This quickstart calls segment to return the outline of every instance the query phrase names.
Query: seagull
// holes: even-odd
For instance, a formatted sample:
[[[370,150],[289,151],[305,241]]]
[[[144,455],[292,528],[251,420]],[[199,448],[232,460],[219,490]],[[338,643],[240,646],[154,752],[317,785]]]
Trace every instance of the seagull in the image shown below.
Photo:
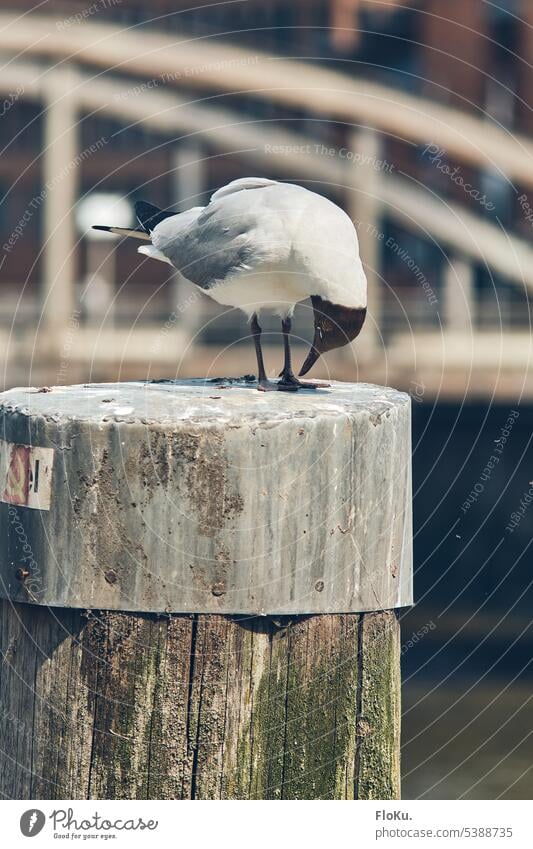
[[[367,289],[355,227],[347,214],[330,200],[301,186],[258,177],[248,177],[235,180],[215,191],[206,207],[195,207],[178,214],[143,201],[135,203],[137,229],[97,225],[93,228],[150,242],[137,248],[140,253],[170,264],[217,303],[243,310],[250,321],[258,367],[258,390],[296,391],[300,389],[315,389],[329,384],[302,381],[293,373],[290,345],[293,313],[296,303],[311,298],[314,318],[314,340],[299,373],[300,377],[307,373],[323,353],[345,345],[358,336],[366,317]],[[266,310],[280,316],[284,343],[284,366],[277,382],[267,379],[261,345],[260,313]]]

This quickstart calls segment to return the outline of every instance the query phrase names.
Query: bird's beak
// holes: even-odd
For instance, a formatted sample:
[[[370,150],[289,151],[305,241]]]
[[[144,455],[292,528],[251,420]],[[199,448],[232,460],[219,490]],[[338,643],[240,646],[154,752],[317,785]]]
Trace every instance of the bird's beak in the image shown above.
[[[308,354],[299,372],[299,376],[303,376],[309,371],[319,358],[322,352],[318,348],[320,341],[320,337],[318,327],[315,331],[314,339]]]

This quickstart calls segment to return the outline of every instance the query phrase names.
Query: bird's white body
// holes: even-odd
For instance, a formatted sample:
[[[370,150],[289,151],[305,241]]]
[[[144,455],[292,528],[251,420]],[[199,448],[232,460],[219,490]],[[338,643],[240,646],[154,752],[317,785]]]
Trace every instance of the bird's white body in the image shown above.
[[[269,310],[281,316],[289,314],[293,311],[295,304],[310,296],[305,285],[307,281],[287,264],[266,264],[259,270],[252,272],[244,271],[233,276],[222,284],[214,286],[208,293],[210,297],[220,304],[240,308],[249,315],[262,310]]]
[[[249,316],[266,309],[283,316],[291,315],[296,303],[314,295],[336,304],[355,309],[366,308],[366,280],[360,258],[357,236],[351,219],[337,206],[320,195],[293,184],[285,184],[261,178],[245,178],[231,183],[215,192],[208,205],[166,218],[151,230],[152,245],[140,247],[140,252],[171,263],[188,279],[199,286],[218,303],[242,309]]]

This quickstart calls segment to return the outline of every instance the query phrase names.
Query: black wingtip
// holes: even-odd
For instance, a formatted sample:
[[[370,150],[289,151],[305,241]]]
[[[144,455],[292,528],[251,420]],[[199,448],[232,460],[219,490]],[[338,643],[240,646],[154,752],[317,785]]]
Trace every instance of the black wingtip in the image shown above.
[[[107,232],[112,232],[112,228],[111,226],[97,225],[93,225],[91,229]]]
[[[173,211],[163,210],[152,204],[142,201],[137,201],[134,206],[136,218],[144,230],[149,233],[162,221],[177,214]]]

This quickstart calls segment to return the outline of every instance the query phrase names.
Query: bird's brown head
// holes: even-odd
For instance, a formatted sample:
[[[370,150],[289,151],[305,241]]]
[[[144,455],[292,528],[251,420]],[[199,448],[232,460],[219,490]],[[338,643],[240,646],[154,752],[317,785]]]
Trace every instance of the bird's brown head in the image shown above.
[[[317,296],[311,296],[314,315],[314,325],[315,329],[313,342],[307,357],[299,373],[300,376],[305,375],[323,353],[345,345],[357,337],[363,325],[366,315],[366,308],[355,308],[334,304]]]

